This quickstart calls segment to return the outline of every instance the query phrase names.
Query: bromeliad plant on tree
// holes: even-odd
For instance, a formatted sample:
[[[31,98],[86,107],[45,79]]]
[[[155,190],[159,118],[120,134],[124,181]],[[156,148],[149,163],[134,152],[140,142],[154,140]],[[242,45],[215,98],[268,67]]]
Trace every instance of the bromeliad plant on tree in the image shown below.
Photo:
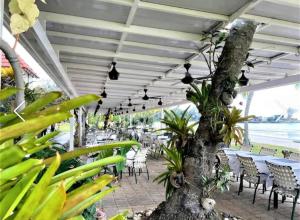
[[[97,101],[99,97],[95,95],[87,95],[79,97],[48,107],[53,102],[61,96],[61,92],[52,92],[47,94],[27,106],[19,113],[23,119],[19,118],[16,114],[10,113],[0,114],[0,122],[1,126],[0,133],[0,189],[1,193],[0,200],[0,219],[39,219],[43,220],[62,219],[84,219],[81,215],[82,211],[97,201],[116,189],[116,187],[106,187],[116,179],[110,175],[103,175],[91,182],[85,184],[77,188],[72,188],[77,182],[99,174],[103,166],[120,162],[125,159],[120,156],[113,156],[104,158],[57,174],[59,168],[62,162],[86,154],[119,147],[130,146],[137,143],[133,141],[127,141],[87,148],[80,148],[73,151],[60,154],[58,152],[55,156],[46,158],[35,158],[41,150],[52,146],[50,139],[57,135],[56,131],[38,138],[37,135],[42,130],[55,123],[68,119],[72,115],[68,112],[73,109],[89,103]],[[3,100],[18,92],[17,88],[7,88],[0,91],[0,99]]]

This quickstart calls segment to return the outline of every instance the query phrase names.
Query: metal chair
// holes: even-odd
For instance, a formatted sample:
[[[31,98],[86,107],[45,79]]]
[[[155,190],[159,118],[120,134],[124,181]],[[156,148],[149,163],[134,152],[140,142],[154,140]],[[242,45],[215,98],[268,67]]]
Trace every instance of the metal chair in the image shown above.
[[[217,159],[215,167],[216,167],[216,173],[217,177],[219,173],[219,170],[225,167],[230,167],[229,164],[229,159],[227,155],[226,155],[224,150],[222,149],[221,149],[217,151],[216,158]]]
[[[276,150],[274,149],[267,148],[263,147],[261,147],[261,149],[259,153],[259,154],[273,156],[276,154]]]
[[[268,206],[268,210],[270,210],[271,197],[273,192],[274,192],[274,208],[278,208],[278,199],[277,197],[280,193],[283,197],[283,202],[285,198],[286,197],[292,197],[293,199],[293,208],[291,218],[293,220],[294,218],[294,214],[298,198],[299,198],[300,185],[297,182],[297,180],[291,167],[289,166],[285,166],[274,164],[270,162],[266,161],[268,168],[273,176],[274,180],[273,179],[273,184],[269,197]]]
[[[238,159],[240,162],[243,168],[243,170],[240,176],[240,185],[238,193],[238,196],[243,189],[243,181],[244,179],[250,183],[252,183],[255,185],[255,189],[252,203],[254,204],[255,203],[256,195],[259,184],[262,184],[263,186],[263,194],[266,190],[266,184],[267,174],[259,172],[255,164],[255,163],[251,157],[245,157],[238,155],[237,154]]]

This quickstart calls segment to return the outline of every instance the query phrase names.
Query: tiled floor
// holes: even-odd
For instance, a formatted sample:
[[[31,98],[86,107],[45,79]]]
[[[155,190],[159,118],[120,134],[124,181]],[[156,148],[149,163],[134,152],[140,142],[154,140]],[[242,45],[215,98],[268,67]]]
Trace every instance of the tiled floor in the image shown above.
[[[100,204],[100,205],[109,217],[124,210],[132,209],[134,211],[140,211],[155,207],[162,201],[164,200],[164,189],[162,185],[158,185],[155,181],[153,184],[153,179],[160,173],[164,171],[165,167],[162,160],[149,160],[148,164],[150,175],[150,180],[148,181],[145,173],[138,177],[138,183],[136,184],[133,176],[128,177],[128,174],[123,174],[123,178],[119,183],[120,187],[116,192],[106,197]],[[267,207],[269,192],[268,190],[264,195],[258,192],[256,202],[253,206],[252,202],[252,198],[254,190],[253,187],[250,189],[246,187],[239,197],[237,194],[238,183],[234,182],[229,192],[218,194],[216,198],[217,206],[218,210],[220,210],[230,214],[242,217],[243,219],[256,220],[281,220],[290,219],[292,207],[291,199],[289,199],[283,204],[279,203],[279,207],[277,210],[271,209],[271,211],[267,211]],[[300,204],[298,204],[295,219],[300,219]]]

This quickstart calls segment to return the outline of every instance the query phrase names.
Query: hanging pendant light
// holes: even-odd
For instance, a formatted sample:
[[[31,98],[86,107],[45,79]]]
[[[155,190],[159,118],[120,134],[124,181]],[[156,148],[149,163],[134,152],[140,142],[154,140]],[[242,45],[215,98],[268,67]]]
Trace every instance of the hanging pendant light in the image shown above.
[[[159,106],[163,106],[161,105],[163,104],[160,97],[158,104]]]
[[[134,113],[136,110],[134,106],[133,111]]]
[[[245,75],[244,76],[245,70],[240,71],[242,72],[242,74],[238,81],[238,84],[243,87],[243,86],[247,86],[247,85],[249,81],[249,80]]]
[[[131,107],[132,105],[130,97],[129,100],[128,107]]]
[[[116,62],[112,62],[112,69],[109,73],[109,76],[110,80],[118,80],[119,75],[120,73],[116,70],[115,65],[116,67]]]
[[[102,99],[103,98],[107,98],[107,93],[105,91],[105,86],[104,89],[102,93],[101,94]]]
[[[102,105],[103,103],[104,102],[100,99],[98,102],[99,105]]]
[[[114,111],[116,114],[117,110],[116,107],[115,107]]]
[[[145,105],[143,105],[142,108],[144,111],[146,109]]]
[[[120,106],[119,110],[123,111],[121,110],[123,110],[122,105],[121,103]]]
[[[128,110],[126,112],[128,115]]]

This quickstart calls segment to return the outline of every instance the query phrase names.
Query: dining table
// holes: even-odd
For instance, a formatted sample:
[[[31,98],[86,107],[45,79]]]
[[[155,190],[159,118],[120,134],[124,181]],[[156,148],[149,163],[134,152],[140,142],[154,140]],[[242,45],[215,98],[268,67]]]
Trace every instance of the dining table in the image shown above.
[[[250,157],[252,158],[258,170],[258,172],[266,174],[267,176],[266,184],[267,188],[271,187],[273,184],[273,179],[271,174],[267,166],[266,161],[279,165],[291,167],[297,180],[297,182],[300,186],[300,162],[298,161],[267,155],[257,154],[252,152],[233,149],[231,148],[225,148],[223,149],[229,160],[228,162],[230,167],[230,168],[235,175],[239,176],[241,172],[241,165],[239,161],[237,156]]]

